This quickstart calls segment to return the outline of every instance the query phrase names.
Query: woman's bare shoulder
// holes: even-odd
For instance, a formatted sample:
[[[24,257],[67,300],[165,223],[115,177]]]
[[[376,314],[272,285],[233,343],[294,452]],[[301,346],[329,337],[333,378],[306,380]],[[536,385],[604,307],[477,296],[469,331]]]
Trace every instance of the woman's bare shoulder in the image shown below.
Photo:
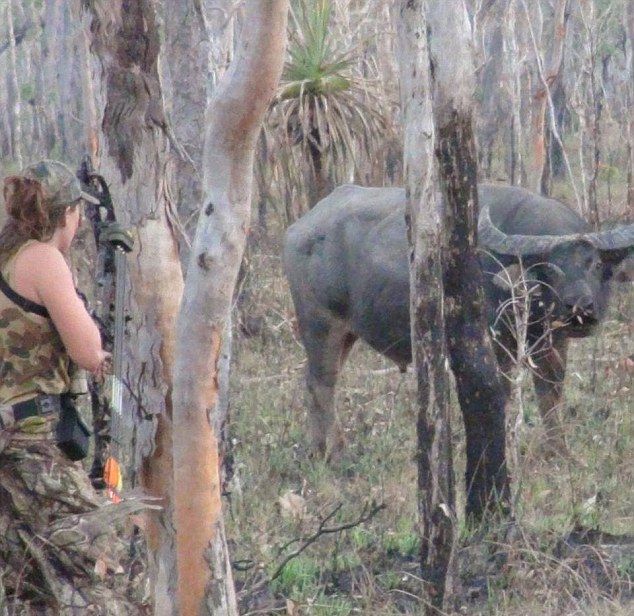
[[[36,275],[44,270],[51,268],[57,270],[69,270],[68,266],[61,252],[55,247],[45,242],[33,241],[19,251],[15,259],[16,274],[18,269],[28,269],[31,273]]]
[[[42,288],[49,287],[53,293],[56,287],[60,286],[60,290],[68,286],[73,289],[72,276],[69,267],[60,251],[55,247],[43,242],[32,242],[18,253],[14,260],[13,283],[15,291],[36,302],[43,303]]]

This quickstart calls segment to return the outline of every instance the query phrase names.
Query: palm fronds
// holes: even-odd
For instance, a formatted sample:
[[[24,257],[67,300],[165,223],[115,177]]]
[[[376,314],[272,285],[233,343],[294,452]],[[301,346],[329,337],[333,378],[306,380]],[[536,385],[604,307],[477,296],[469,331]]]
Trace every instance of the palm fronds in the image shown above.
[[[287,198],[290,193],[311,207],[338,183],[352,180],[358,170],[358,160],[361,153],[366,159],[371,158],[386,130],[384,106],[378,93],[377,80],[362,75],[362,41],[349,41],[334,32],[331,0],[298,0],[292,12],[288,58],[268,122],[268,138],[274,140],[279,156],[277,162],[282,165],[284,180],[292,182],[296,189],[299,181],[300,190],[283,190]]]

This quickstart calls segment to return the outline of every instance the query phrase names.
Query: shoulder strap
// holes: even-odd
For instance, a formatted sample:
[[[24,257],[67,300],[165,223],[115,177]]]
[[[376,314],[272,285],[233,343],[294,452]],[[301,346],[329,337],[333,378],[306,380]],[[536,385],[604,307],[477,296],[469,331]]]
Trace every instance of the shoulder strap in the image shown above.
[[[6,297],[25,311],[36,314],[45,318],[50,318],[48,311],[45,306],[44,306],[24,297],[16,292],[9,286],[1,272],[0,273],[0,290]]]

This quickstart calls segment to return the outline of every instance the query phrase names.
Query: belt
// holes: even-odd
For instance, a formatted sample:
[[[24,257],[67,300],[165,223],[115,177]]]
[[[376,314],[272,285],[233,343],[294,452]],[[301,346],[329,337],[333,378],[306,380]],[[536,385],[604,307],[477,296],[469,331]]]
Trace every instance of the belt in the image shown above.
[[[8,427],[11,424],[33,416],[43,416],[53,414],[59,414],[61,410],[61,395],[42,394],[28,400],[10,405],[6,405],[1,409],[5,412],[0,413],[0,428]]]
[[[55,430],[56,443],[58,447],[66,457],[73,461],[81,460],[88,454],[90,431],[81,418],[76,408],[72,402],[72,398],[67,394],[55,395],[43,394],[29,400],[11,405],[0,406],[0,429],[8,428],[15,423],[30,417],[51,415],[55,414],[58,419]]]

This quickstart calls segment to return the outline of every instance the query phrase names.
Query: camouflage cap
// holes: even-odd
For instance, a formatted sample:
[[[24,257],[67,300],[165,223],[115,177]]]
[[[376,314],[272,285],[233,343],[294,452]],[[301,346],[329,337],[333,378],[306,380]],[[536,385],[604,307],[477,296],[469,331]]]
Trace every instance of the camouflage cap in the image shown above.
[[[81,198],[93,204],[99,204],[99,200],[94,196],[83,190],[79,180],[69,167],[59,161],[51,160],[43,160],[25,167],[23,173],[24,177],[38,181],[44,188],[49,205],[67,205],[73,203]]]

